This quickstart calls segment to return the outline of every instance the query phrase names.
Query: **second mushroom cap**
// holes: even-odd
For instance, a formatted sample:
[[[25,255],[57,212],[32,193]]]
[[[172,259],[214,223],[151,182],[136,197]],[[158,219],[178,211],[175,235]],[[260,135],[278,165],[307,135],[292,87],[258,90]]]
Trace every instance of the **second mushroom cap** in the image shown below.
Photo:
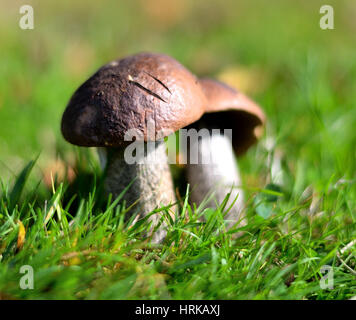
[[[209,128],[226,129],[232,129],[232,143],[235,151],[238,155],[242,154],[260,138],[262,134],[265,121],[265,115],[261,108],[253,101],[242,93],[221,82],[215,80],[202,78],[199,82],[207,98],[207,103],[205,113],[198,123]]]

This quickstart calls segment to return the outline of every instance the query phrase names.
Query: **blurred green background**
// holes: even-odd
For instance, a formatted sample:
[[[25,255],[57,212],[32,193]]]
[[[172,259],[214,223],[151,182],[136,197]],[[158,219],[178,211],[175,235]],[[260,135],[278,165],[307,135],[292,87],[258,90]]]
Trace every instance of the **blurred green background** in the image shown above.
[[[321,16],[319,9],[326,1],[282,1],[252,0],[246,1],[172,0],[98,1],[79,0],[73,1],[30,1],[2,0],[0,18],[0,175],[4,181],[12,180],[25,163],[41,152],[38,175],[45,175],[48,170],[61,170],[62,163],[56,160],[59,154],[71,164],[74,148],[64,141],[60,132],[61,115],[71,95],[77,87],[102,65],[110,60],[143,51],[161,52],[171,55],[197,75],[216,77],[249,94],[263,107],[268,117],[266,136],[272,137],[273,144],[284,155],[293,174],[305,174],[306,183],[325,183],[333,176],[346,179],[353,177],[355,172],[356,68],[355,50],[356,46],[356,1],[327,1],[335,10],[335,30],[320,30],[319,23]],[[19,26],[19,7],[28,3],[34,7],[34,30],[22,30]],[[253,160],[256,153],[251,152],[241,160],[248,184],[258,184],[259,169],[254,167]]]
[[[356,210],[356,0],[350,0],[274,0],[213,0],[165,0],[95,1],[91,0],[33,1],[1,0],[0,8],[0,298],[81,299],[166,298],[181,299],[348,299],[355,296],[355,254]],[[123,207],[119,213],[99,192],[100,178],[95,180],[92,174],[98,172],[95,149],[79,149],[64,141],[59,130],[62,112],[75,89],[101,66],[111,60],[142,51],[161,52],[172,56],[199,76],[215,77],[246,93],[262,106],[269,120],[262,140],[239,160],[246,196],[247,225],[242,238],[233,241],[234,233],[222,233],[221,208],[210,212],[210,222],[195,227],[197,208],[183,208],[180,217],[173,222],[165,245],[157,250],[140,240],[146,224],[122,227]],[[18,267],[29,262],[36,271],[36,290],[21,290],[18,285]],[[320,7],[326,4],[334,6],[335,30],[323,30],[319,27]],[[19,7],[30,3],[34,10],[34,30],[21,30]],[[334,266],[335,289],[330,291],[320,288],[321,266],[326,264]],[[182,199],[186,193],[186,184],[179,170],[172,171]],[[57,184],[51,193],[51,172],[64,186]],[[27,174],[39,152],[39,157],[27,183]],[[55,210],[57,214],[47,223],[42,220]],[[346,246],[353,247],[351,252],[337,253]],[[344,257],[346,266],[341,263],[340,257]],[[193,220],[185,221],[187,213]]]

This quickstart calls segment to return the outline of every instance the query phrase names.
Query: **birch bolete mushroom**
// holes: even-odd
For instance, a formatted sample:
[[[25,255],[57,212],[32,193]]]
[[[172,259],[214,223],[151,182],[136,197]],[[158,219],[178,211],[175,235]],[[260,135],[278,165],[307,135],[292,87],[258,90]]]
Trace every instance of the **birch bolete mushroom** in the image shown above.
[[[102,165],[106,170],[105,187],[106,191],[116,197],[133,181],[131,186],[123,197],[129,206],[139,199],[138,206],[140,210],[140,217],[145,216],[156,208],[175,202],[175,196],[163,138],[181,128],[199,119],[203,113],[207,101],[197,78],[173,58],[160,54],[142,53],[108,63],[102,67],[75,91],[63,115],[61,129],[64,137],[67,141],[75,145],[89,147],[98,147]],[[136,154],[140,161],[133,163],[126,158],[128,147],[132,142],[130,135],[133,131],[136,145],[142,146],[143,153]],[[158,242],[164,237],[164,233],[160,231],[155,237],[154,241]],[[156,214],[152,218],[154,223],[158,222]],[[149,130],[149,122],[153,123],[153,130]]]
[[[200,205],[209,195],[213,195],[205,206],[215,207],[215,200],[218,204],[222,203],[227,194],[232,191],[226,208],[237,198],[236,202],[225,218],[229,227],[239,221],[244,202],[243,191],[241,187],[241,179],[235,155],[241,155],[252,145],[257,142],[263,131],[263,126],[265,122],[265,115],[259,106],[246,96],[223,83],[209,79],[200,79],[200,84],[207,98],[207,103],[205,114],[196,122],[188,127],[198,129],[207,128],[212,133],[207,136],[201,136],[200,140],[195,140],[188,150],[198,150],[200,159],[212,159],[207,163],[191,163],[188,153],[187,168],[187,178],[192,188],[190,200]],[[224,135],[221,129],[231,129],[231,135]],[[214,129],[220,129],[220,134],[214,134]]]

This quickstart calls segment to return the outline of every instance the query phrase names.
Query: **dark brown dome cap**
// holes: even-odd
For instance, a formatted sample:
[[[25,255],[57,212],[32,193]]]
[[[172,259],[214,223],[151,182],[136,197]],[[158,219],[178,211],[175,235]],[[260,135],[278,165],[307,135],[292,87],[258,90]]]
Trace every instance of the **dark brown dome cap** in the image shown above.
[[[199,81],[208,100],[206,110],[206,112],[201,119],[207,126],[214,127],[221,129],[232,129],[232,141],[235,151],[238,155],[243,153],[260,138],[263,132],[263,128],[266,118],[264,113],[258,105],[242,93],[237,91],[225,84],[215,80],[209,79],[200,79]]]
[[[176,131],[199,119],[204,112],[206,104],[206,98],[196,77],[174,59],[162,54],[142,53],[106,64],[83,84],[79,87],[72,97],[63,115],[61,128],[64,138],[70,143],[81,146],[94,146],[99,147],[109,146],[118,147],[130,143],[124,141],[124,136],[128,129],[138,129],[146,141],[151,140],[147,135],[147,120],[152,119],[155,123],[155,134],[162,134],[162,130]],[[157,140],[163,136],[156,136]]]

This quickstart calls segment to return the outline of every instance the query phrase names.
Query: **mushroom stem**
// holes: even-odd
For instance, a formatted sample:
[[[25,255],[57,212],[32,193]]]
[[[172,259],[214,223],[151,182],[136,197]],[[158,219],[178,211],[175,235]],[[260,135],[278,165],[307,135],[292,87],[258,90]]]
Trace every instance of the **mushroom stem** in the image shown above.
[[[145,152],[138,154],[136,163],[129,164],[125,156],[125,148],[98,148],[100,160],[103,170],[106,166],[106,175],[104,184],[106,193],[112,193],[113,197],[116,197],[132,182],[131,186],[124,195],[123,198],[126,202],[126,208],[138,201],[135,207],[139,209],[139,217],[142,218],[146,216],[155,209],[164,206],[174,203],[176,200],[174,192],[171,174],[166,153],[165,145],[164,141],[146,143],[146,142],[135,143]],[[155,243],[161,242],[165,236],[165,231],[161,228],[152,236]],[[157,213],[150,217],[154,227],[158,222],[160,217]]]
[[[213,193],[213,197],[206,203],[206,207],[216,208],[215,200],[219,206],[223,201],[228,193],[232,192],[225,208],[229,208],[233,201],[237,198],[236,202],[229,212],[225,217],[225,220],[228,220],[227,227],[229,228],[239,221],[241,212],[243,208],[244,202],[243,190],[240,188],[241,184],[241,179],[236,160],[234,155],[230,138],[221,134],[213,134],[209,136],[204,136],[198,140],[192,141],[189,150],[197,150],[199,158],[198,164],[191,164],[189,151],[188,153],[187,176],[188,183],[192,186],[191,197],[191,201],[199,205]],[[201,159],[210,159],[209,163],[201,163]]]

